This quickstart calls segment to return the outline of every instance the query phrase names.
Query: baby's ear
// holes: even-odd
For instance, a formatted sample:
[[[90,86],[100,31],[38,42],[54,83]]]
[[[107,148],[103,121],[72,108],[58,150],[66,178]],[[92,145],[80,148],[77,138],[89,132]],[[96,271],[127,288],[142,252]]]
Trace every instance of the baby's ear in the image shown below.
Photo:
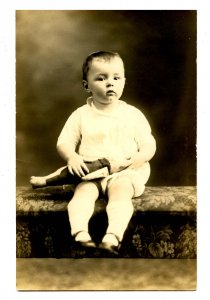
[[[83,85],[86,91],[89,92],[90,92],[89,88],[88,87],[88,82],[85,80],[83,80]]]

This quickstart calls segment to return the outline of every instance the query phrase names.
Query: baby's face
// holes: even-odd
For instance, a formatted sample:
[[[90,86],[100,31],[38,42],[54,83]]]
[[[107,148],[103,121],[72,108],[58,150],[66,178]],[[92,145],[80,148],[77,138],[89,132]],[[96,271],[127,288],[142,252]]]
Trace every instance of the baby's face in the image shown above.
[[[118,100],[122,95],[125,83],[124,68],[123,63],[121,59],[116,57],[109,60],[111,61],[106,61],[102,59],[94,59],[91,64],[88,73],[87,78],[88,88],[92,93],[93,99],[97,104],[102,105],[110,105]]]

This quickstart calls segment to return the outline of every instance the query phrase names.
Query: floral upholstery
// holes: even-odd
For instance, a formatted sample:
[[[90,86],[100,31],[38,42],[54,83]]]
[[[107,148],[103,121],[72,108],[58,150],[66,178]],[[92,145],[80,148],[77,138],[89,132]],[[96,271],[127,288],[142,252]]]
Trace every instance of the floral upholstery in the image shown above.
[[[135,211],[124,236],[120,251],[120,257],[164,258],[196,258],[196,187],[147,187],[144,193],[141,197],[133,199]],[[70,233],[70,229],[67,211],[67,205],[72,196],[74,187],[70,185],[66,186],[50,187],[34,190],[30,188],[22,187],[17,187],[17,206],[16,210],[17,216],[16,228],[17,244],[17,257],[104,257],[99,249],[95,249],[90,252],[78,248],[74,243]],[[90,234],[96,243],[100,241],[104,234],[107,226],[107,218],[105,210],[106,204],[106,199],[101,199],[96,202],[95,211],[89,225]]]

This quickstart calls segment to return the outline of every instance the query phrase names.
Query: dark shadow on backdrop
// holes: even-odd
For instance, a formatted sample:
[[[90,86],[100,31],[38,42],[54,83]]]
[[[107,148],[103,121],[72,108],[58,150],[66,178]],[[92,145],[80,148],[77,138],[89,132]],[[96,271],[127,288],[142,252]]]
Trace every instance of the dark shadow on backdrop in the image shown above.
[[[17,185],[28,185],[28,180],[31,175],[45,175],[63,164],[56,151],[55,145],[59,134],[66,120],[72,111],[85,103],[86,96],[81,83],[81,68],[84,58],[91,52],[99,50],[110,50],[119,52],[123,58],[125,63],[127,81],[122,99],[134,105],[142,110],[150,121],[157,144],[157,153],[151,162],[152,172],[148,185],[196,185],[196,11],[134,11],[17,11],[16,18],[16,93],[17,121]]]

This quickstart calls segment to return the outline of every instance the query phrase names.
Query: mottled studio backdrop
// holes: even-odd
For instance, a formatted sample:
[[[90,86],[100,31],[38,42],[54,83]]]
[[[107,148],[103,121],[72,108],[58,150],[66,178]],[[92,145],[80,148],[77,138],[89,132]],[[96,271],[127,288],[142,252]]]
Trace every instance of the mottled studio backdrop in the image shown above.
[[[152,172],[148,185],[196,185],[196,11],[17,11],[16,18],[16,87],[17,133],[17,185],[28,185],[29,175],[44,175],[64,164],[56,152],[56,145],[57,138],[66,120],[72,111],[85,103],[87,94],[82,90],[81,69],[84,58],[91,52],[99,50],[110,50],[119,52],[123,58],[125,63],[127,81],[122,99],[134,105],[142,110],[150,121],[157,144],[157,153],[151,162]]]

